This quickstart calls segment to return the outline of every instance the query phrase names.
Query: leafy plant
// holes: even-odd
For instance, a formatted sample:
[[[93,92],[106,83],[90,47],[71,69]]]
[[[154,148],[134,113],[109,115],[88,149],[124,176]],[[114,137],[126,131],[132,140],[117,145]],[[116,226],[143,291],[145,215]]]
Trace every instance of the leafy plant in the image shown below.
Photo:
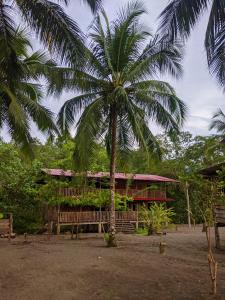
[[[159,233],[165,225],[166,226],[172,222],[172,217],[174,216],[174,212],[171,208],[167,209],[164,204],[160,204],[154,203],[155,204],[151,205],[149,209],[145,206],[142,208],[140,216],[146,227],[148,231],[148,235],[150,235],[154,233]]]

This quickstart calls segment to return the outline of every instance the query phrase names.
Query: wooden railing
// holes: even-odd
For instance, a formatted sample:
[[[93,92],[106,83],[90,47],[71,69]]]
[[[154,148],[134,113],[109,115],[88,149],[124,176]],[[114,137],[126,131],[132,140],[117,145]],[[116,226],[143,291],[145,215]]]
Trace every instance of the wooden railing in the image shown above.
[[[154,199],[166,199],[166,191],[156,190],[143,189],[143,190],[134,189],[128,188],[130,189],[116,189],[116,193],[117,193],[121,195],[125,195],[129,197],[138,198],[144,198],[149,199],[147,198]],[[89,192],[93,192],[97,190],[93,188],[62,188],[59,190],[59,194],[60,196],[69,197],[74,197],[79,196],[83,194]]]
[[[110,211],[101,211],[103,212],[97,211],[88,211],[84,212],[59,212],[58,219],[59,223],[64,224],[72,224],[72,223],[77,224],[84,223],[82,224],[89,223],[105,223],[109,222],[110,215]],[[137,221],[138,215],[139,214],[135,211],[126,211],[122,212],[116,211],[116,220],[135,221],[133,222]]]

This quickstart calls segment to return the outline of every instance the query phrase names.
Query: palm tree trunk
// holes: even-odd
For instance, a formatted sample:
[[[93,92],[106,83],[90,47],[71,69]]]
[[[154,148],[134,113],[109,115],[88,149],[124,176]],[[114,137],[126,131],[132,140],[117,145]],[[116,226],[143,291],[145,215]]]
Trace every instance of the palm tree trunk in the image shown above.
[[[116,160],[116,149],[117,121],[116,108],[113,106],[111,109],[111,149],[110,170],[110,201],[111,199],[110,206],[110,222],[109,233],[108,246],[111,247],[115,247],[117,246],[116,242],[116,238],[115,217],[115,180]]]

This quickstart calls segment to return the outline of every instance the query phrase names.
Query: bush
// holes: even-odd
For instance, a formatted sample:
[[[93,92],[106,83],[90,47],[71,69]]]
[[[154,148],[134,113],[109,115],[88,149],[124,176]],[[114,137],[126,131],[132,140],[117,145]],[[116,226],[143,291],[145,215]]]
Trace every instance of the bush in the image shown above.
[[[146,230],[148,231],[148,235],[150,235],[156,233],[160,233],[163,227],[168,226],[168,224],[172,222],[172,218],[175,214],[171,208],[167,209],[164,204],[158,204],[154,203],[149,210],[145,205],[142,209],[140,218],[144,221]]]

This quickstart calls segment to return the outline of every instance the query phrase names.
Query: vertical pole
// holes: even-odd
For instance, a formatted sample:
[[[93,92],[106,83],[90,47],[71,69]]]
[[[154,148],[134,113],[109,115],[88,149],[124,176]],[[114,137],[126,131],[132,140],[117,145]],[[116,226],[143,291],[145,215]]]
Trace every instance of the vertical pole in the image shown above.
[[[136,228],[138,231],[139,223],[139,203],[137,203],[137,204],[136,208],[137,206],[136,217],[137,217],[136,222]]]
[[[101,233],[101,223],[99,223],[98,226],[98,233]]]
[[[71,235],[71,240],[75,239],[74,238],[74,225],[72,226]]]
[[[191,228],[191,219],[190,204],[189,191],[188,187],[189,187],[187,180],[186,183],[186,196],[187,204],[188,220],[188,226],[190,230]]]
[[[220,241],[219,230],[217,222],[215,225],[215,239],[216,245],[214,246],[218,249],[220,249]]]
[[[57,235],[61,234],[60,233],[60,206],[58,203],[57,216]]]
[[[99,218],[98,231],[98,233],[102,233],[101,232],[102,223],[101,225],[102,220],[102,217],[101,206],[100,204],[99,215],[100,213]]]
[[[9,233],[8,238],[10,242],[11,240],[11,239],[13,228],[13,220],[12,213],[10,213],[9,216]]]

